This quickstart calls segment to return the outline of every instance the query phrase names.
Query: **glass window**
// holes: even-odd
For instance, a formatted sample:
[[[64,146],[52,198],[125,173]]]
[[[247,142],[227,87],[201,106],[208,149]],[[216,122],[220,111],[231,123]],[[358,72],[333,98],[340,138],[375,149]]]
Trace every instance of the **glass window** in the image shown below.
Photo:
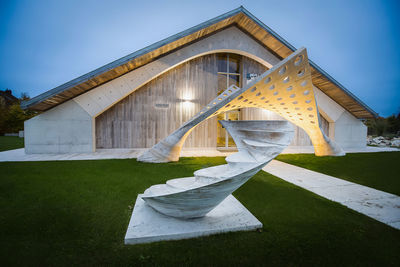
[[[241,56],[233,54],[226,54],[218,53],[217,56],[218,80],[218,95],[228,88],[229,86],[234,85],[240,87],[240,62]],[[217,147],[224,148],[235,147],[235,144],[232,138],[224,128],[218,123],[217,130]],[[240,114],[239,110],[233,110],[217,115],[217,120],[239,120]]]
[[[236,86],[240,87],[240,76],[238,75],[229,75],[229,80],[227,86],[228,87],[232,85],[236,85]]]
[[[227,72],[227,54],[217,54],[217,62],[218,72]]]
[[[238,55],[230,54],[228,55],[229,59],[228,70],[227,72],[230,73],[235,73],[239,74],[240,68],[240,57]]]
[[[218,93],[219,95],[222,91],[226,90],[228,84],[227,81],[227,75],[223,74],[218,74]]]

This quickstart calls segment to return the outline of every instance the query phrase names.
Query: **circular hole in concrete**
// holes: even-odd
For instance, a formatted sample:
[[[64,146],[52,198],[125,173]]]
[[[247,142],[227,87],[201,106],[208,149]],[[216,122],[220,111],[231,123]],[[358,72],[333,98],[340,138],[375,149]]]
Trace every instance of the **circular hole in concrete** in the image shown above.
[[[281,75],[282,75],[286,72],[287,68],[287,66],[285,66],[281,68],[278,73]]]
[[[295,96],[295,94],[291,94],[290,97],[290,98],[294,98]]]
[[[303,70],[298,71],[297,76],[300,77],[304,76],[305,72],[304,68]]]
[[[269,83],[271,81],[271,77],[267,77],[264,81],[265,84]]]
[[[294,63],[295,66],[299,66],[303,60],[304,55],[303,57],[303,55],[298,55],[295,60]]]
[[[275,85],[272,85],[268,88],[271,90],[273,90],[275,87]]]

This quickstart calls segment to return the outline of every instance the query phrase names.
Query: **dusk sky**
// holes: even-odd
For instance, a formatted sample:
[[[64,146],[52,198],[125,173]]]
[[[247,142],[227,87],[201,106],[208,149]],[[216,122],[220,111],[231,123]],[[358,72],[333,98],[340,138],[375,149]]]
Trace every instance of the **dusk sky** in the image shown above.
[[[33,97],[90,71],[151,44],[243,5],[248,10],[290,43],[296,47],[306,47],[310,58],[317,64],[380,115],[385,116],[400,112],[400,1],[347,0],[343,1],[287,1],[283,0],[243,1],[205,1],[88,1],[84,0],[52,1],[12,1],[0,0],[0,91],[9,87],[18,98],[23,91]]]

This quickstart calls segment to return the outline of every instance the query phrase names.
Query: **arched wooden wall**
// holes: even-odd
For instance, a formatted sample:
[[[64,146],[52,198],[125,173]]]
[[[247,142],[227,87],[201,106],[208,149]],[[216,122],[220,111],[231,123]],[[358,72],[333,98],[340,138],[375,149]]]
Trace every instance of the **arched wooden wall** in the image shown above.
[[[151,147],[176,129],[183,123],[188,120],[217,95],[219,91],[217,77],[217,58],[215,53],[196,58],[180,65],[156,78],[140,88],[97,117],[95,122],[96,128],[96,148],[147,148]],[[215,117],[201,123],[190,135],[185,142],[184,147],[201,148],[216,148],[217,132],[217,121]],[[241,84],[247,83],[247,73],[260,74],[265,72],[268,68],[249,58],[242,56],[241,65]],[[241,109],[241,120],[260,119],[283,119],[273,112],[252,108]],[[291,144],[295,145],[311,145],[310,139],[302,129],[296,127],[295,138]]]

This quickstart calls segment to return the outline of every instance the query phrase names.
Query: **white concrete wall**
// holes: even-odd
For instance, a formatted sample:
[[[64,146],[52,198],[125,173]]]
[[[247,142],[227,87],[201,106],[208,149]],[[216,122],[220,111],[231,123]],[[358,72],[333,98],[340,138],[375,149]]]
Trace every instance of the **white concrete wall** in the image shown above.
[[[335,123],[335,142],[343,148],[365,147],[366,145],[367,127],[363,123],[345,110]]]
[[[73,101],[68,101],[31,119],[26,121],[24,126],[25,134],[25,151],[27,154],[36,153],[65,153],[88,152],[92,152],[94,148],[93,128],[92,117],[75,102]]]
[[[95,132],[94,120],[97,116],[151,80],[182,63],[202,55],[220,52],[231,52],[247,56],[265,65],[270,68],[280,61],[267,50],[236,27],[230,27],[209,37],[192,44],[126,74],[47,111],[36,117],[25,122],[25,147],[26,153],[59,153],[82,152],[91,152],[95,150],[94,136]],[[365,126],[348,112],[344,115],[346,111],[334,101],[318,89],[314,87],[317,102],[322,114],[330,123],[330,134],[338,143],[344,147],[365,145],[366,131]]]
[[[366,145],[367,128],[364,123],[355,117],[338,104],[328,96],[317,88],[314,86],[314,90],[319,110],[322,115],[329,121],[330,131],[329,135],[331,139],[335,141],[337,144],[343,148],[356,148],[365,147]]]

